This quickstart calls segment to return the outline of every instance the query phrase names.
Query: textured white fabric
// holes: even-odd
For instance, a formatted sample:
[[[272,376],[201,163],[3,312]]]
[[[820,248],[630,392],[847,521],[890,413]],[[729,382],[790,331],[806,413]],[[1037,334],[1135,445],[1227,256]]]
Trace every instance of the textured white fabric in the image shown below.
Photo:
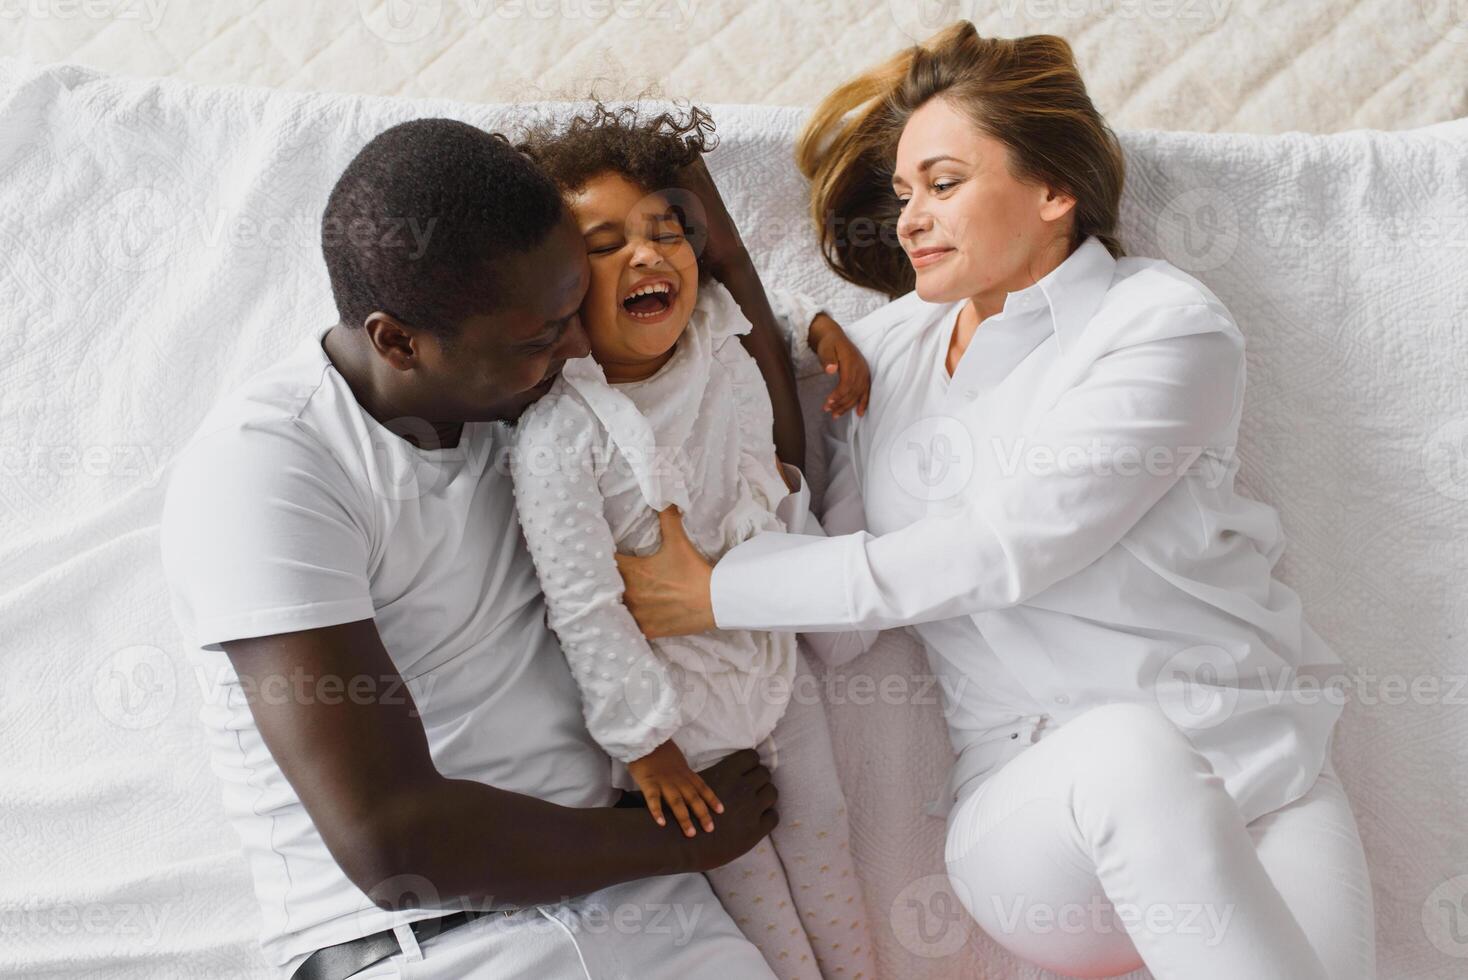
[[[726,103],[812,105],[839,82],[962,16],[991,38],[1050,33],[1070,40],[1092,96],[1114,125],[1132,128],[1267,133],[1418,126],[1468,113],[1468,26],[1459,0],[1312,0],[1282,4],[1255,0],[850,0],[839,4],[793,0],[372,0],[304,5],[290,0],[5,0],[0,3],[0,54],[83,63],[110,71],[309,90],[492,102],[635,97],[644,93]]]
[[[206,695],[201,713],[227,813],[245,847],[264,924],[261,944],[275,963],[437,912],[380,910],[344,875],[262,738],[236,675],[220,643],[372,619],[403,685],[363,674],[334,689],[308,676],[259,691],[261,696],[344,701],[361,697],[414,704],[437,769],[448,778],[470,779],[570,806],[610,805],[606,761],[581,724],[574,685],[547,624],[534,568],[514,529],[514,495],[502,457],[512,444],[504,424],[469,423],[457,447],[421,450],[386,429],[363,410],[313,334],[292,354],[222,399],[175,464],[161,526],[164,562],[180,625],[196,648],[190,656]]]
[[[1114,976],[1145,962],[1158,980],[1373,980],[1375,925],[1369,873],[1352,812],[1335,772],[1328,764],[1304,796],[1247,824],[1210,766],[1155,706],[1113,705],[1091,711],[1040,740],[1036,747],[965,797],[950,815],[946,859],[958,896],[990,935],[1025,959],[1070,976]]]
[[[225,820],[197,718],[202,697],[167,600],[156,540],[165,469],[217,399],[335,318],[316,237],[326,194],[348,160],[375,132],[408,118],[440,114],[503,130],[531,111],[552,110],[241,89],[111,78],[72,68],[30,69],[0,59],[0,351],[4,507],[0,507],[0,737],[6,749],[0,792],[0,913],[16,925],[0,945],[0,970],[114,978],[271,976],[256,943],[262,926],[237,836]],[[1443,909],[1454,900],[1468,790],[1458,678],[1468,673],[1468,520],[1462,421],[1468,417],[1468,291],[1462,278],[1468,121],[1413,132],[1267,137],[1121,130],[1129,171],[1120,234],[1132,254],[1164,257],[1204,280],[1232,311],[1249,344],[1248,391],[1240,434],[1241,486],[1278,509],[1290,543],[1277,568],[1358,683],[1337,731],[1335,760],[1362,827],[1381,916],[1381,974],[1390,980],[1452,979],[1462,961]],[[954,763],[941,708],[921,646],[903,631],[886,631],[868,654],[822,678],[883,977],[1033,980],[1046,974],[1016,962],[954,909],[942,862],[943,822],[922,816]],[[806,186],[789,162],[799,111],[715,105],[721,143],[708,162],[766,280],[816,297],[846,323],[881,303],[822,268],[807,218]],[[827,484],[817,431],[827,382],[817,377],[802,388],[811,447],[806,470],[817,499]],[[1438,685],[1424,697],[1382,686],[1419,677]],[[1267,18],[1305,17],[1289,5],[1271,5]],[[76,928],[89,909],[110,928]],[[1137,97],[1171,91],[1165,74]]]
[[[706,874],[728,913],[763,954],[779,980],[872,980],[877,975],[865,900],[850,848],[848,805],[838,779],[832,744],[819,687],[803,652],[798,658],[795,686],[788,706],[776,726],[773,737],[781,747],[781,764],[771,775],[779,796],[780,822],[770,836],[733,862]]]
[[[520,521],[543,586],[550,618],[582,693],[587,728],[612,757],[624,764],[640,758],[671,737],[696,771],[741,748],[758,747],[767,766],[775,764],[778,747],[769,737],[786,705],[794,674],[797,638],[792,632],[725,631],[646,641],[624,605],[615,553],[649,554],[661,545],[658,511],[677,505],[691,541],[712,561],[761,530],[785,530],[776,510],[791,493],[776,465],[771,404],[757,365],[738,339],[752,328],[726,289],[712,281],[701,285],[695,306],[668,362],[646,380],[612,384],[591,356],[569,362],[547,395],[527,410],[518,423],[513,469]],[[778,308],[805,316],[785,333],[804,341],[812,313],[809,301],[782,300]],[[617,785],[636,788],[623,767],[617,767]]]
[[[1285,545],[1277,516],[1268,506],[1235,494],[1236,444],[1244,392],[1243,339],[1227,310],[1200,282],[1161,260],[1116,259],[1093,237],[1037,283],[1009,296],[1001,313],[981,323],[950,379],[944,362],[961,303],[926,304],[911,294],[850,327],[873,372],[872,404],[845,427],[868,530],[822,540],[776,533],[760,535],[731,551],[714,568],[712,590],[716,619],[723,628],[823,629],[911,626],[928,648],[935,673],[948,678],[950,736],[959,755],[949,791],[996,770],[1004,750],[1049,718],[1058,726],[1105,702],[1128,701],[1160,705],[1211,762],[1248,820],[1289,803],[1314,784],[1344,699],[1300,674],[1338,672],[1340,660],[1304,621],[1297,595],[1270,575]]]

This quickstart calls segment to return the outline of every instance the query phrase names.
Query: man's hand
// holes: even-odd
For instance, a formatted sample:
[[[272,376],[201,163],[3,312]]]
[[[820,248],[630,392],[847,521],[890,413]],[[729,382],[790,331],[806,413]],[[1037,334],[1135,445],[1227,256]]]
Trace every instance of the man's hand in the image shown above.
[[[725,807],[716,832],[690,839],[627,808],[563,806],[468,779],[447,778],[436,769],[418,711],[371,619],[355,623],[224,643],[264,742],[346,876],[380,908],[401,908],[404,881],[430,883],[434,909],[513,908],[559,901],[629,880],[718,867],[748,850],[774,826],[774,792],[755,752],[741,753],[700,774]],[[347,696],[322,696],[327,680]],[[414,908],[429,900],[415,884]],[[539,749],[529,742],[522,749],[529,757]]]
[[[758,753],[752,749],[745,749],[728,756],[698,774],[724,804],[724,812],[714,833],[701,835],[684,843],[692,850],[695,870],[704,871],[723,866],[751,849],[777,826],[779,818],[775,808],[778,796],[767,769],[760,763]]]
[[[865,415],[870,393],[870,376],[868,366],[862,354],[833,319],[820,313],[810,325],[809,344],[825,366],[826,374],[837,374],[839,379],[837,386],[827,398],[823,408],[837,418],[854,407],[859,417]]]
[[[616,554],[615,558],[624,582],[624,602],[647,638],[696,634],[716,628],[711,601],[711,580],[713,568],[696,549],[683,526],[681,514],[675,505],[658,512],[662,538],[659,551],[645,557]]]
[[[648,754],[627,764],[629,772],[637,784],[655,821],[661,826],[667,826],[663,808],[665,804],[671,809],[685,836],[692,838],[696,833],[692,817],[696,816],[705,831],[711,833],[715,826],[709,811],[723,813],[723,806],[718,797],[699,775],[692,771],[679,747],[670,739],[655,748]]]

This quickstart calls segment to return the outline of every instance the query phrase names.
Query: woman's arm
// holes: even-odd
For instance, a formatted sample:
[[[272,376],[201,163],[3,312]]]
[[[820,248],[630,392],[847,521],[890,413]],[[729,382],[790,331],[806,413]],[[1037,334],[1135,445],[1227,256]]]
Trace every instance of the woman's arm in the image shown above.
[[[663,635],[704,620],[717,627],[811,631],[897,627],[1015,605],[1087,566],[1116,544],[1206,450],[1233,439],[1242,387],[1242,341],[1233,325],[1204,306],[1153,313],[1171,318],[1201,318],[1193,333],[1178,325],[1169,339],[1138,343],[1103,356],[1018,445],[999,448],[1019,461],[1014,471],[989,486],[972,488],[962,507],[877,538],[865,532],[824,539],[773,533],[761,534],[730,551],[708,574],[671,564],[689,561],[686,550],[668,547],[668,559],[618,560],[627,584],[625,600],[647,635]]]

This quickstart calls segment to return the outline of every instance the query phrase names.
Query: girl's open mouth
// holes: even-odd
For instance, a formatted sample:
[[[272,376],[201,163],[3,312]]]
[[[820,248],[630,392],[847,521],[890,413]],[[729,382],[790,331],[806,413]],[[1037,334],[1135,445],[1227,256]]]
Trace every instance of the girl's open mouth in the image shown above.
[[[622,304],[625,312],[633,319],[644,322],[655,322],[665,317],[671,310],[678,291],[671,282],[666,280],[658,280],[638,285],[623,299]]]

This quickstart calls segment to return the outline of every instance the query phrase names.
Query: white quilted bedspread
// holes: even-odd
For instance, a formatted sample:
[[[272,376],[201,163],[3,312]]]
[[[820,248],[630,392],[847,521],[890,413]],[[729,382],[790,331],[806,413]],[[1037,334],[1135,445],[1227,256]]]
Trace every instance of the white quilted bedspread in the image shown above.
[[[333,178],[365,139],[395,121],[436,113],[503,128],[524,109],[107,79],[77,68],[35,69],[0,60],[0,630],[0,975],[265,977],[254,943],[259,922],[235,838],[225,825],[195,717],[201,696],[167,607],[155,534],[166,466],[213,400],[333,316],[316,242],[318,216]],[[1250,379],[1242,448],[1246,489],[1278,506],[1291,543],[1281,569],[1353,673],[1335,759],[1355,803],[1376,880],[1382,973],[1387,980],[1462,977],[1468,966],[1468,844],[1464,832],[1468,728],[1468,390],[1468,120],[1408,132],[1264,137],[1124,131],[1131,171],[1122,237],[1134,253],[1162,255],[1202,276],[1233,309],[1248,338]],[[951,759],[920,654],[897,633],[828,684],[838,748],[885,978],[1032,977],[966,921],[941,878],[941,822],[922,816]],[[874,298],[837,283],[816,260],[789,151],[800,113],[786,108],[717,107],[723,142],[711,165],[768,278],[825,296],[844,317],[873,306]]]
[[[607,0],[94,0],[0,0],[0,53],[41,61],[72,61],[116,72],[316,90],[499,102],[654,94],[724,103],[811,105],[839,80],[960,17],[972,19],[986,36],[1057,33],[1071,40],[1098,107],[1119,127],[1275,133],[1293,129],[1326,132],[1358,127],[1405,128],[1468,115],[1468,9],[1463,0]]]

